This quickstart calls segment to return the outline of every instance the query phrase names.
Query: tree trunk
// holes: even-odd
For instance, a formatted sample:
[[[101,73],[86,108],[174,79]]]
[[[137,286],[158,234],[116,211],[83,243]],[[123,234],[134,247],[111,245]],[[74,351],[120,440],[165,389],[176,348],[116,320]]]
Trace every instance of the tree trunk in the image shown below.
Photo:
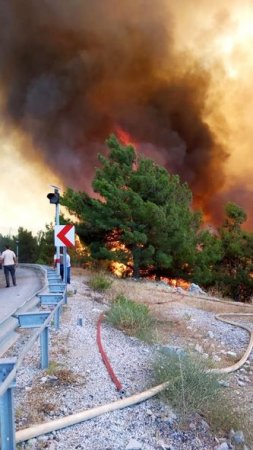
[[[133,265],[133,278],[140,278],[140,260],[139,249],[137,248],[133,249],[132,248]]]
[[[133,278],[140,278],[140,274],[139,265],[134,259],[133,272]]]

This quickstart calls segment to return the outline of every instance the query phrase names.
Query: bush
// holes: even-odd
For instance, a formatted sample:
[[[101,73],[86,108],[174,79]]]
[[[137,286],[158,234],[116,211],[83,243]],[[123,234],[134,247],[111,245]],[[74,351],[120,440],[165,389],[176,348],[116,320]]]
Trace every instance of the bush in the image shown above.
[[[91,288],[96,291],[102,292],[110,288],[112,284],[112,281],[102,273],[97,273],[93,275],[92,275],[88,283]]]
[[[171,353],[159,355],[154,364],[154,374],[157,385],[170,380],[169,385],[161,395],[165,399],[177,410],[185,417],[191,413],[197,413],[204,416],[214,431],[217,432],[228,433],[232,428],[243,430],[247,435],[247,422],[243,416],[239,417],[231,400],[228,395],[228,391],[224,390],[219,381],[220,375],[208,371],[203,361],[188,354],[184,353],[179,354],[174,351],[169,352]]]
[[[130,335],[133,335],[145,341],[152,341],[152,331],[154,320],[150,315],[149,310],[147,306],[139,304],[125,297],[125,296],[121,294],[116,297],[113,303],[110,310],[106,314],[106,318],[109,323],[118,328],[125,331]]]
[[[170,353],[159,356],[154,366],[157,383],[161,383],[165,381],[171,381],[166,390],[166,395],[169,399],[172,406],[176,407],[186,414],[190,412],[198,410],[199,413],[208,400],[215,397],[221,388],[219,384],[217,375],[213,373],[207,373],[207,370],[200,360],[191,357],[187,354],[179,354],[173,350]]]

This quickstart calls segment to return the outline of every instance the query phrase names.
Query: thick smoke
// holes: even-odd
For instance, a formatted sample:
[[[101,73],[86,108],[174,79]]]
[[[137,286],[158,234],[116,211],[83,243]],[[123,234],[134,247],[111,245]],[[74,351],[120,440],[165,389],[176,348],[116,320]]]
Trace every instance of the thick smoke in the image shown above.
[[[36,151],[31,153],[25,148],[20,150],[28,159],[36,157],[57,172],[65,184],[76,189],[87,189],[93,177],[98,151],[104,151],[104,140],[119,127],[133,136],[138,148],[170,170],[179,174],[190,186],[194,194],[195,204],[213,216],[212,204],[213,198],[223,185],[224,179],[223,169],[228,153],[212,132],[207,120],[207,102],[211,80],[210,69],[201,65],[190,53],[176,52],[173,15],[166,0],[71,0],[0,0],[0,88],[2,121],[30,135]]]

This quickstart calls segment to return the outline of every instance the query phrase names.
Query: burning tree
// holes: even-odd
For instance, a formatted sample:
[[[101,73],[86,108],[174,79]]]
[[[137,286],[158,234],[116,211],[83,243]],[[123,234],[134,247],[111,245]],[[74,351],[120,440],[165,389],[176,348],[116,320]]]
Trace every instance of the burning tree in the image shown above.
[[[245,231],[241,227],[247,218],[245,211],[238,205],[229,201],[225,208],[226,217],[222,226],[213,233],[202,230],[199,236],[199,241],[201,245],[196,257],[192,276],[193,281],[205,286],[215,286],[219,293],[224,296],[232,298],[237,301],[247,302],[251,301],[253,293],[253,233]]]
[[[216,269],[219,274],[217,277],[217,284],[221,287],[225,294],[233,298],[238,301],[250,301],[253,294],[253,233],[245,231],[241,227],[243,223],[247,221],[247,216],[244,210],[239,206],[234,203],[230,202],[225,206],[226,217],[223,225],[220,229],[220,235],[223,255],[221,261]]]
[[[170,174],[167,170],[155,164],[152,160],[136,154],[135,149],[130,145],[123,145],[112,135],[107,141],[109,152],[108,157],[98,155],[101,166],[97,169],[93,183],[93,188],[98,198],[93,198],[83,192],[75,192],[71,189],[67,189],[62,201],[71,214],[75,215],[79,221],[77,228],[78,234],[85,244],[89,246],[93,258],[111,260],[132,265],[132,275],[138,277],[143,270],[160,275],[179,275],[193,262],[196,252],[196,235],[200,222],[200,214],[191,210],[192,195],[187,185],[181,182],[179,176]],[[112,241],[112,235],[119,245],[113,248]]]

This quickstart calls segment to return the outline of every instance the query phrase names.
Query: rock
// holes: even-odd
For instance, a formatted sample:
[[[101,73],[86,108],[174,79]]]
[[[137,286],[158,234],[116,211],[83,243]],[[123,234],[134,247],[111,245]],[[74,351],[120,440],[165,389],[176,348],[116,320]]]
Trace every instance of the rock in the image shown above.
[[[49,377],[44,376],[46,377],[43,377],[39,380],[43,383],[47,382],[48,378]]]
[[[53,375],[49,375],[48,377],[48,381],[54,381],[58,380],[58,377]]]
[[[245,442],[245,440],[244,435],[242,431],[238,431],[234,432],[231,436],[231,443],[235,445],[244,444]]]
[[[177,419],[176,413],[175,415],[172,411],[169,416],[167,416],[163,417],[161,421],[166,423],[171,426],[173,426],[173,425]]]
[[[230,450],[230,446],[225,442],[223,442],[223,443],[215,447],[215,450]]]
[[[186,354],[185,350],[180,347],[176,346],[165,345],[163,346],[159,346],[159,350],[164,354],[170,356],[172,356],[176,354],[178,355],[182,355],[182,356],[186,355]]]
[[[56,448],[57,444],[53,442],[51,442],[48,447],[48,450],[56,450],[57,448],[57,446]]]
[[[182,294],[186,293],[185,292],[184,289],[180,288],[182,287],[177,287],[176,289],[175,287],[175,292]]]
[[[126,450],[141,450],[142,448],[142,444],[138,441],[135,439],[131,439],[127,445],[126,448]]]
[[[48,441],[49,437],[48,439],[48,436],[47,436],[41,435],[43,436],[38,436],[37,440],[41,442],[45,442]]]
[[[237,354],[236,353],[232,351],[228,351],[226,354],[228,357],[235,358],[237,357]]]
[[[164,450],[174,450],[174,446],[173,446],[170,444],[168,444],[163,441],[158,441],[157,444],[159,447],[159,449]]]
[[[214,333],[212,331],[208,331],[207,334],[208,337],[212,339],[214,338]]]
[[[229,382],[226,380],[219,380],[218,382],[221,386],[226,387],[226,388],[230,386]]]
[[[208,423],[203,419],[201,421],[201,425],[202,429],[206,430],[206,431],[210,429],[210,427]]]
[[[201,294],[206,295],[206,294],[197,284],[193,283],[192,282],[188,289],[188,293],[189,292],[193,294],[198,294],[196,295]]]

